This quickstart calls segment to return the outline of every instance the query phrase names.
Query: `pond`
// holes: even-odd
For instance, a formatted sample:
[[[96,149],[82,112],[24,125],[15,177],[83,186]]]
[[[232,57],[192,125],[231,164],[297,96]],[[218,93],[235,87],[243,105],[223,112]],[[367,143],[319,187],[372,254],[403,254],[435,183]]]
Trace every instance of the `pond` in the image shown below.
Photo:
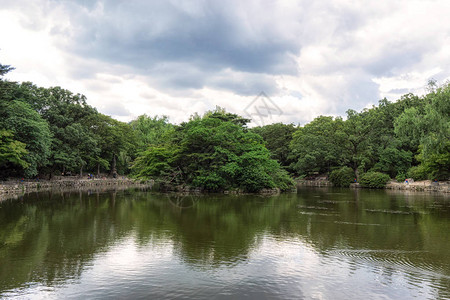
[[[274,196],[240,195],[186,195],[164,194],[134,189],[116,192],[51,192],[31,194],[19,199],[0,202],[0,298],[93,299],[115,298],[146,299],[318,299],[450,299],[450,200],[448,196],[428,194],[408,194],[392,191],[309,188],[293,193]]]

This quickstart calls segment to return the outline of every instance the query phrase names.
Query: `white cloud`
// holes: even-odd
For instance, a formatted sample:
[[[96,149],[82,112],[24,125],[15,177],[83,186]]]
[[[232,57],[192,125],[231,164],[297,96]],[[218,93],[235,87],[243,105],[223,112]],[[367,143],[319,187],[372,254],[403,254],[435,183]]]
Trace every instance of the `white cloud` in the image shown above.
[[[168,115],[173,122],[186,121],[193,112],[202,113],[218,105],[245,116],[244,109],[260,91],[265,91],[284,113],[266,121],[304,124],[320,114],[343,115],[350,108],[358,110],[375,103],[384,96],[393,101],[406,92],[423,93],[428,79],[434,78],[441,82],[450,78],[450,23],[445,21],[450,12],[450,1],[380,1],[374,2],[336,1],[263,1],[207,3],[202,1],[141,2],[126,3],[91,1],[84,5],[74,1],[55,1],[39,0],[30,5],[28,1],[0,1],[0,63],[13,65],[17,70],[7,75],[11,80],[30,81],[42,86],[58,86],[87,95],[89,103],[103,112],[125,121],[144,113],[152,115]]]

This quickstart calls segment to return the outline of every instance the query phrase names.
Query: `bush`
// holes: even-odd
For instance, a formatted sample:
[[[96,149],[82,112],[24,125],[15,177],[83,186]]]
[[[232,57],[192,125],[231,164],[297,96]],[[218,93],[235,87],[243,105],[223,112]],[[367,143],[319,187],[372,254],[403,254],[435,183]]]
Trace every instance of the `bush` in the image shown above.
[[[407,173],[407,177],[410,178],[412,178],[417,181],[422,180],[426,180],[428,177],[427,171],[425,167],[422,165],[418,165],[420,166],[415,166],[410,168]]]
[[[404,173],[398,173],[396,177],[396,180],[399,182],[404,182],[407,178],[406,174]]]
[[[378,172],[367,172],[360,177],[359,181],[361,185],[361,186],[371,188],[384,188],[386,184],[390,179],[390,177],[386,174]]]
[[[355,175],[352,169],[348,167],[342,167],[342,168],[332,171],[329,177],[329,179],[333,184],[334,186],[341,187],[349,187],[350,184],[354,181],[354,177]]]

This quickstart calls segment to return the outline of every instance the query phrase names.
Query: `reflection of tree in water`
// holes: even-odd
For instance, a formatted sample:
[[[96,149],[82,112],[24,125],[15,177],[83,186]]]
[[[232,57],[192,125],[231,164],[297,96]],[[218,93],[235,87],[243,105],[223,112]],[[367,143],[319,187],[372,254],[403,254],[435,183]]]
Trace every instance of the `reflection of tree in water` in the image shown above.
[[[257,236],[267,230],[275,230],[284,214],[289,213],[295,205],[294,200],[277,202],[275,198],[247,197],[217,197],[188,195],[169,197],[162,195],[126,191],[118,193],[90,194],[72,193],[37,195],[23,199],[23,205],[12,201],[3,203],[0,213],[0,266],[0,290],[14,288],[28,282],[45,282],[50,285],[66,278],[77,278],[85,267],[94,259],[96,253],[107,251],[109,247],[132,235],[134,236],[138,245],[144,246],[151,242],[170,241],[174,244],[175,253],[184,261],[197,266],[204,265],[214,266],[241,260],[247,256],[249,251],[254,248]],[[14,276],[10,276],[13,269]]]
[[[2,203],[1,217],[0,238],[4,245],[0,250],[0,279],[1,285],[0,290],[16,287],[28,282],[36,281],[51,284],[65,278],[75,278],[79,276],[87,263],[91,261],[96,253],[108,247],[128,230],[125,226],[121,228],[114,227],[111,208],[113,194],[105,195],[94,194],[89,197],[85,194],[81,195],[77,193],[47,193],[43,198],[37,193],[37,199],[25,198],[23,205],[17,205],[17,203]],[[9,228],[15,226],[14,231]],[[27,220],[21,223],[23,219]]]
[[[166,196],[169,202],[169,203],[178,208],[183,209],[191,208],[195,205],[198,200],[198,197],[193,197],[195,196],[191,194],[175,193],[173,194],[167,194]]]
[[[319,252],[326,255],[341,255],[344,259],[374,261],[386,266],[385,273],[389,274],[389,266],[403,263],[429,270],[443,269],[441,273],[449,275],[449,242],[448,219],[450,215],[450,206],[439,202],[420,200],[415,202],[398,195],[387,195],[380,191],[314,190],[309,189],[298,194],[283,194],[277,197],[202,195],[173,195],[148,193],[129,190],[116,193],[90,193],[39,194],[20,200],[2,202],[0,212],[0,290],[15,288],[29,282],[44,282],[51,285],[65,278],[77,278],[97,253],[105,251],[127,237],[134,236],[137,246],[145,246],[150,243],[167,242],[174,244],[174,253],[183,261],[195,267],[203,268],[234,265],[247,259],[252,250],[257,249],[264,235],[272,235],[281,239],[294,237],[311,245]],[[340,249],[366,249],[371,251],[344,251]],[[450,280],[441,277],[442,285],[449,284]],[[406,214],[385,212],[403,210]],[[389,226],[379,226],[375,224],[384,224]]]
[[[179,233],[175,237],[177,254],[188,263],[198,266],[219,266],[225,264],[233,264],[246,259],[250,251],[256,247],[260,236],[266,233],[277,229],[284,218],[294,210],[295,204],[295,199],[278,201],[276,197],[265,198],[254,196],[227,197],[223,196],[208,196],[198,201],[193,209],[183,211],[179,218],[175,219]]]
[[[450,204],[445,197],[419,194],[415,195],[386,192],[382,190],[359,190],[335,189],[324,188],[299,190],[300,203],[299,212],[304,214],[295,222],[296,227],[289,230],[301,236],[322,253],[326,255],[338,256],[345,260],[354,262],[374,263],[386,274],[390,274],[389,269],[402,269],[414,278],[419,273],[424,277],[429,277],[450,289],[450,254],[448,250],[450,246],[450,233],[449,229],[450,209]],[[360,265],[355,263],[355,269]]]

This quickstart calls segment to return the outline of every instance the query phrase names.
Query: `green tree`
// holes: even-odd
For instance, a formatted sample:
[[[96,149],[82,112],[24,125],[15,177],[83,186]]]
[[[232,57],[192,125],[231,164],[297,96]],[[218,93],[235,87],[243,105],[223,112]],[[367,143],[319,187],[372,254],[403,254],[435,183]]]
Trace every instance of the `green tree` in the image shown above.
[[[188,122],[183,123],[175,127],[164,147],[154,147],[147,150],[138,157],[133,167],[137,176],[143,178],[163,179],[172,183],[181,183],[211,191],[217,191],[237,188],[252,192],[267,188],[274,188],[289,189],[293,183],[276,160],[271,159],[271,153],[264,145],[263,139],[258,135],[247,130],[244,119],[236,115],[227,113],[219,108],[212,112],[208,112],[202,117],[194,117]]]
[[[389,180],[390,179],[388,175],[378,172],[368,172],[363,174],[362,174],[359,181],[361,185],[361,186],[371,188],[383,188]]]
[[[383,149],[380,153],[378,161],[372,169],[375,171],[380,171],[386,173],[392,177],[396,177],[399,174],[406,174],[407,171],[411,166],[413,155],[410,151],[406,151],[395,147],[390,146]]]
[[[100,173],[100,167],[109,171],[113,174],[118,173],[127,173],[130,166],[129,163],[132,157],[134,157],[135,147],[136,142],[135,133],[130,125],[128,124],[114,119],[109,116],[97,113],[90,116],[88,122],[93,133],[99,150],[91,160],[91,164],[97,169],[97,173]]]
[[[134,132],[135,132],[138,151],[143,151],[147,149],[147,147],[161,145],[165,143],[170,133],[173,129],[173,125],[169,121],[167,116],[158,117],[160,116],[151,117],[144,114],[140,116],[135,120],[133,120],[130,124]]]
[[[289,167],[292,163],[289,146],[293,138],[293,134],[297,128],[292,124],[274,123],[276,124],[264,125],[266,126],[252,128],[251,131],[256,133],[263,137],[266,146],[272,154],[272,158],[277,160],[283,167]]]
[[[10,131],[4,130],[0,130],[0,166],[3,170],[7,169],[7,164],[11,164],[25,168],[26,168],[30,165],[24,160],[24,156],[28,153],[26,149],[26,144],[13,139],[14,134]],[[0,174],[0,176],[4,176],[7,174]]]
[[[33,86],[32,88],[38,91],[33,93],[39,95],[39,101],[34,102],[35,107],[41,114],[44,119],[48,121],[52,133],[54,137],[52,146],[51,167],[52,172],[57,168],[63,171],[74,171],[79,170],[80,173],[94,160],[98,157],[99,149],[95,135],[92,130],[90,121],[98,112],[86,103],[86,97],[79,94],[74,94],[67,90],[57,87],[41,90]]]
[[[415,150],[417,154],[416,157],[420,165],[419,169],[415,168],[413,173],[418,174],[426,174],[431,179],[440,179],[447,180],[450,176],[450,84],[448,83],[438,88],[434,87],[430,89],[430,93],[424,96],[423,101],[425,104],[423,109],[413,107],[405,110],[395,121],[395,132],[399,140],[407,146]]]
[[[298,175],[320,174],[329,172],[333,166],[341,164],[343,151],[342,146],[344,141],[342,132],[344,124],[342,119],[324,116],[320,116],[304,126],[299,128],[294,132],[292,140],[290,144],[291,154],[294,161],[292,167]]]
[[[4,76],[5,75],[9,72],[15,69],[9,65],[4,65],[0,64],[0,76]]]
[[[41,118],[39,114],[30,107],[27,103],[17,100],[10,101],[0,101],[0,127],[11,131],[14,135],[14,139],[21,142],[26,145],[27,155],[23,158],[27,162],[27,166],[24,170],[24,175],[27,177],[32,177],[38,175],[38,170],[48,164],[48,157],[50,156],[51,134],[47,122]]]
[[[345,166],[333,171],[332,171],[329,177],[330,181],[332,182],[334,186],[341,187],[349,187],[349,186],[353,181],[354,183],[354,171],[350,168]]]

